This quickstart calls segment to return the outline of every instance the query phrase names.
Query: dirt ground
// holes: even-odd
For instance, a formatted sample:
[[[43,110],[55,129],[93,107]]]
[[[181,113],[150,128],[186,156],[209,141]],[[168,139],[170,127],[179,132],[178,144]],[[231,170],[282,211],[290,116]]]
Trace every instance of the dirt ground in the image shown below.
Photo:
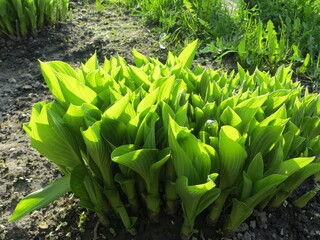
[[[179,239],[179,230],[182,220],[180,216],[162,216],[159,224],[153,224],[149,222],[142,216],[137,223],[138,234],[133,237],[124,232],[119,220],[112,221],[110,228],[103,228],[94,214],[76,206],[78,200],[70,193],[47,207],[33,213],[14,223],[7,222],[15,206],[22,197],[46,185],[61,175],[59,171],[44,158],[31,148],[28,138],[22,129],[22,124],[29,120],[32,105],[37,102],[53,100],[42,78],[37,61],[39,59],[43,61],[61,60],[75,66],[89,58],[96,50],[100,60],[117,53],[132,64],[131,49],[135,48],[147,56],[159,56],[160,60],[165,60],[166,50],[159,47],[159,33],[154,32],[144,26],[138,17],[131,16],[128,11],[115,7],[108,8],[97,12],[94,6],[82,6],[73,2],[73,11],[71,20],[58,26],[40,30],[38,38],[30,38],[23,40],[13,40],[6,38],[0,38],[0,211],[0,240],[57,239],[79,239],[88,240],[109,239],[113,240],[136,239],[149,240],[163,239],[172,240]],[[291,205],[290,200],[275,212],[257,211],[238,229],[234,236],[228,238],[221,235],[219,231],[206,226],[203,216],[198,216],[196,224],[196,232],[193,239],[206,240],[212,239],[257,240],[281,239],[286,240],[320,239],[320,198],[319,194],[303,209],[297,209]],[[314,188],[314,183],[310,179],[293,194],[299,197],[305,190]]]

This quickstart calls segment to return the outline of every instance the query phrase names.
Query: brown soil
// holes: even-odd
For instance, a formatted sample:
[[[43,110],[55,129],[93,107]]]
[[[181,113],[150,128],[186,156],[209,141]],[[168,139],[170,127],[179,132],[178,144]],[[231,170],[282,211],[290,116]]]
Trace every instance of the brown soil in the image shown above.
[[[0,39],[0,170],[0,240],[57,239],[116,239],[120,240],[129,239],[165,239],[170,240],[179,239],[179,229],[182,222],[180,215],[171,216],[161,215],[160,224],[154,224],[147,221],[142,212],[137,224],[138,234],[134,237],[127,234],[118,220],[114,220],[109,229],[100,225],[96,215],[76,206],[78,200],[70,193],[47,207],[32,213],[14,223],[7,222],[15,206],[22,197],[46,185],[61,175],[59,171],[43,157],[30,147],[28,138],[22,129],[22,124],[29,120],[31,107],[34,103],[53,99],[44,83],[38,66],[37,59],[44,61],[61,60],[75,66],[89,58],[96,50],[100,60],[117,53],[132,64],[131,49],[135,48],[147,56],[157,56],[162,60],[166,54],[166,50],[161,49],[157,40],[159,36],[143,25],[138,17],[131,16],[123,9],[113,7],[99,11],[93,6],[83,6],[73,3],[74,9],[71,20],[58,26],[41,30],[37,38],[30,38],[23,40],[12,40],[5,38]],[[320,196],[318,195],[303,209],[297,209],[290,204],[290,200],[275,212],[256,211],[238,230],[233,237],[223,237],[218,231],[206,226],[203,215],[198,217],[194,239],[243,239],[247,240],[259,239],[263,240],[274,239],[291,240],[320,239]],[[300,195],[304,190],[313,188],[313,183],[310,179],[294,195]]]

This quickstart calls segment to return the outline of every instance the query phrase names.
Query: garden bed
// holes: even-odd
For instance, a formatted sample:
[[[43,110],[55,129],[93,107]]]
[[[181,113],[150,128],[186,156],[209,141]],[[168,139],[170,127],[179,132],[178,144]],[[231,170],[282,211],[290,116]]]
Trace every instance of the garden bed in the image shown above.
[[[27,194],[45,186],[59,176],[59,171],[44,158],[31,148],[28,138],[22,129],[22,124],[29,120],[32,104],[53,99],[44,83],[38,64],[37,59],[44,61],[61,60],[75,66],[87,59],[96,51],[100,60],[118,53],[128,61],[132,63],[131,49],[135,48],[146,56],[158,56],[162,61],[167,51],[160,48],[158,41],[159,36],[143,26],[137,17],[132,17],[124,10],[120,10],[116,7],[97,11],[94,6],[81,6],[74,3],[72,16],[72,20],[58,26],[45,29],[40,32],[38,37],[21,40],[0,39],[0,125],[0,198],[0,239],[120,239],[179,239],[179,232],[182,221],[180,215],[170,216],[162,215],[159,224],[149,223],[143,212],[137,223],[138,234],[134,238],[127,234],[118,219],[111,223],[111,227],[107,229],[100,224],[97,217],[83,209],[76,206],[77,198],[69,194],[45,208],[31,214],[14,223],[7,222],[14,208],[20,199]],[[284,239],[320,239],[320,198],[319,194],[303,209],[299,209],[292,206],[289,200],[275,212],[257,211],[228,239]],[[202,214],[197,219],[196,226],[197,232],[194,236],[198,239],[222,239],[223,235],[214,228],[207,227]],[[299,195],[315,187],[311,179],[293,194]]]

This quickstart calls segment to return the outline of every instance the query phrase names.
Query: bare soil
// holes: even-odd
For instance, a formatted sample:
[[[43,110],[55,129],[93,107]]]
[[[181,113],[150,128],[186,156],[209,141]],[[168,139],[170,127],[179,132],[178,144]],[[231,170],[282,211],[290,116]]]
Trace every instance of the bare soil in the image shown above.
[[[102,227],[96,215],[76,206],[78,199],[71,194],[66,195],[49,206],[33,213],[14,223],[8,223],[11,214],[18,201],[24,196],[48,184],[60,176],[59,170],[30,147],[29,139],[22,129],[22,124],[29,120],[32,104],[41,101],[49,101],[54,100],[45,84],[40,72],[37,60],[45,61],[60,60],[64,61],[75,67],[87,59],[96,51],[101,61],[104,56],[108,58],[117,53],[132,64],[131,49],[135,48],[147,56],[157,56],[163,61],[167,53],[165,49],[160,48],[158,41],[159,37],[157,33],[144,26],[139,18],[130,15],[128,11],[115,6],[98,11],[93,5],[83,6],[73,2],[73,12],[70,21],[54,27],[49,27],[40,31],[37,37],[22,40],[16,39],[0,38],[0,195],[0,240],[57,239],[79,239],[88,240],[109,239],[113,240],[136,239],[149,240],[165,239],[170,240],[179,239],[179,229],[183,220],[180,215],[170,216],[162,215],[159,224],[149,223],[144,213],[140,213],[140,218],[137,223],[138,234],[134,237],[127,234],[119,221],[115,219],[109,228]],[[212,239],[222,239],[247,240],[254,239],[267,240],[272,239],[291,240],[320,239],[320,198],[319,194],[303,209],[298,209],[292,206],[290,200],[274,212],[256,211],[238,230],[234,236],[228,238],[219,232],[219,227],[214,229],[206,226],[203,215],[197,217],[195,239],[207,240]],[[293,199],[314,186],[313,180],[309,180],[294,193]]]

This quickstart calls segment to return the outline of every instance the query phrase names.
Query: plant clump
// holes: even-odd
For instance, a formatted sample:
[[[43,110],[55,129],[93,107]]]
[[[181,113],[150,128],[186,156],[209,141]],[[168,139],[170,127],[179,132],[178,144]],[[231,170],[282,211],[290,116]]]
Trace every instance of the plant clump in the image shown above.
[[[205,69],[200,66],[192,67],[197,45],[197,40],[185,48],[179,56],[169,53],[165,64],[153,58],[149,59],[133,49],[134,65],[129,65],[119,56],[106,59],[100,67],[95,53],[81,68],[74,69],[64,62],[39,62],[45,81],[56,100],[52,102],[40,102],[34,105],[30,121],[23,127],[30,137],[32,146],[59,167],[64,176],[46,187],[23,198],[17,206],[10,220],[15,221],[33,210],[41,208],[70,190],[81,199],[79,205],[96,212],[103,224],[108,225],[110,212],[114,212],[122,221],[128,232],[135,234],[136,211],[143,208],[151,221],[158,221],[161,211],[172,215],[182,208],[184,221],[181,227],[181,238],[188,239],[192,234],[196,217],[206,209],[208,213],[207,222],[213,225],[218,221],[223,210],[229,214],[224,226],[224,231],[235,231],[252,213],[255,208],[279,207],[302,182],[310,176],[319,177],[320,167],[320,99],[318,94],[311,94],[298,83],[291,80],[290,67],[280,67],[274,76],[257,70],[251,75],[238,66],[238,73],[233,72],[229,74],[210,69]],[[303,206],[317,192],[318,187],[295,202],[297,206]],[[227,206],[227,202],[232,202],[232,207]]]
[[[17,37],[15,36],[25,37],[28,35],[36,36],[39,28],[41,28],[47,25],[58,24],[56,23],[66,21],[67,17],[68,11],[69,0],[0,0],[0,34],[2,33],[12,38]]]

